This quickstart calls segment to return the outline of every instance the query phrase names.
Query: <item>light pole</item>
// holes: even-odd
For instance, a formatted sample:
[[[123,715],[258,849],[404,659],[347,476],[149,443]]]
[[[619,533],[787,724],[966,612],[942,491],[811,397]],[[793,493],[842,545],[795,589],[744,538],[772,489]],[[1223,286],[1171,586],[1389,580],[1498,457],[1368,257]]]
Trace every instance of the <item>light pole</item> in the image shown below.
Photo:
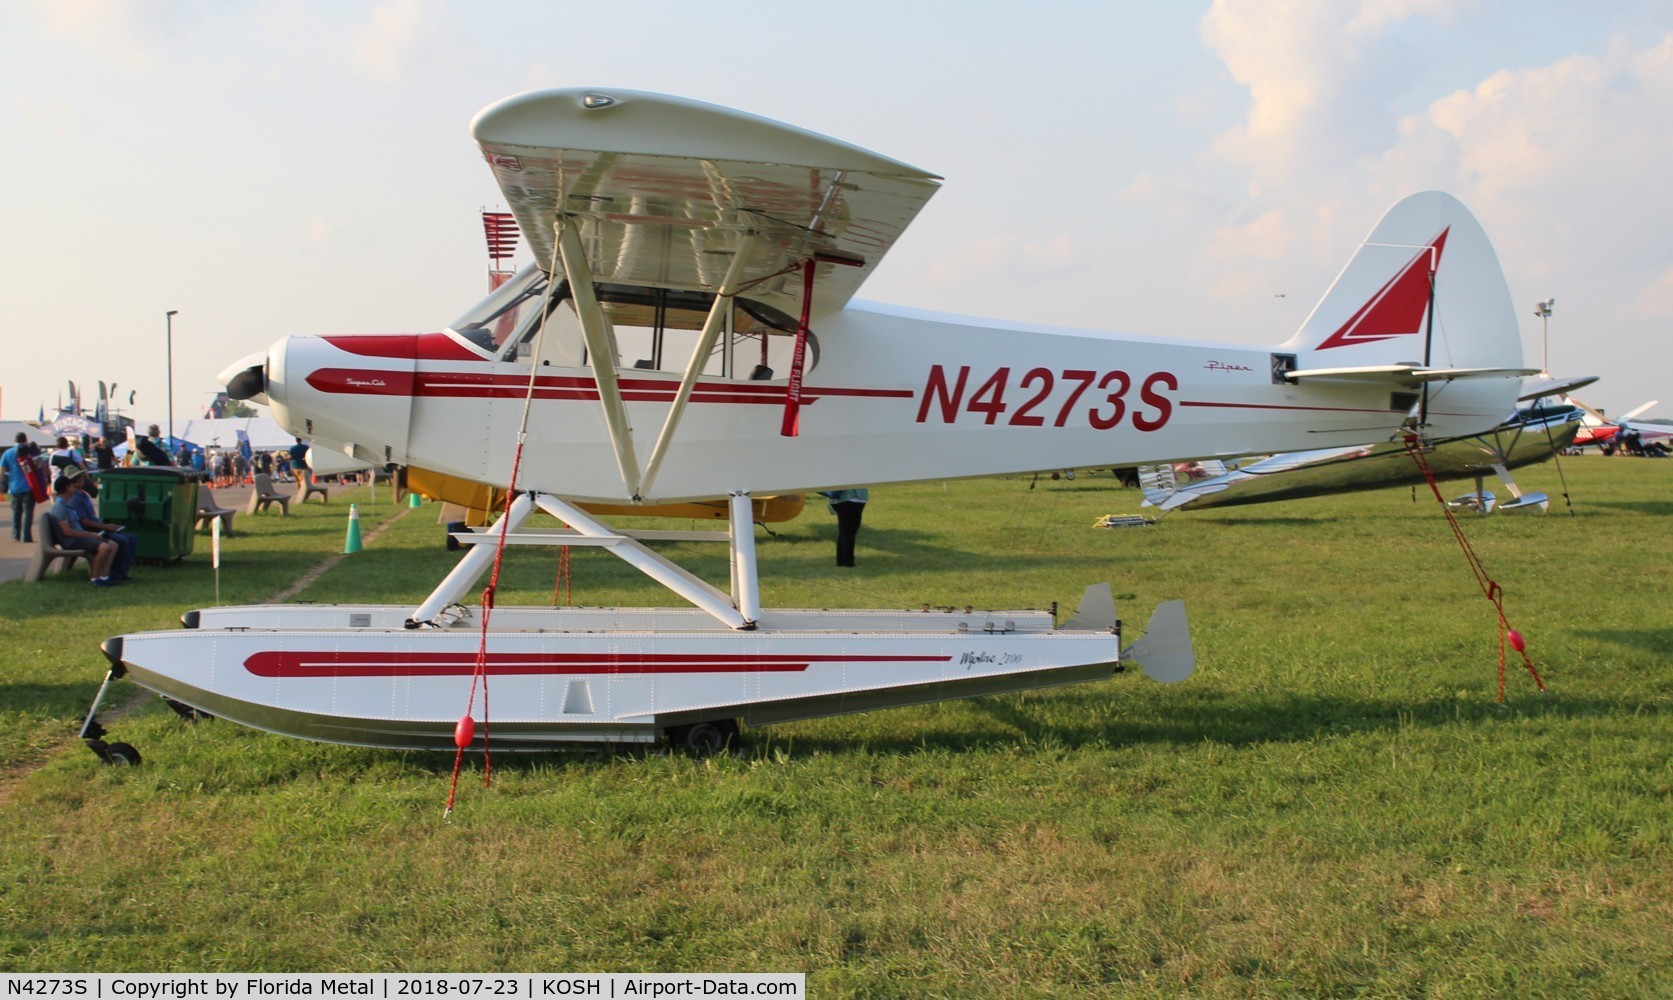
[[[172,461],[173,437],[173,428],[172,419],[173,415],[172,396],[172,318],[177,314],[179,310],[168,310],[166,314],[167,334],[166,344],[168,369],[167,377],[168,434],[170,439],[164,447],[170,451]]]
[[[1535,315],[1542,319],[1542,364],[1546,374],[1550,375],[1547,329],[1548,320],[1551,315],[1554,304],[1554,297],[1536,303]]]

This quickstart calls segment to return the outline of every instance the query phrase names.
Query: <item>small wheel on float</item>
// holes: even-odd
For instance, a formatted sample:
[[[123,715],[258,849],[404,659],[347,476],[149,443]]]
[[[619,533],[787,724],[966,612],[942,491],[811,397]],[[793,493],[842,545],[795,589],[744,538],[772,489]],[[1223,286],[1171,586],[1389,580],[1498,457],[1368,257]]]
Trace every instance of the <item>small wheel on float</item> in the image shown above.
[[[106,762],[113,765],[128,766],[139,766],[142,761],[139,752],[132,745],[121,742],[116,742],[105,745],[105,756]]]
[[[671,741],[702,757],[708,756],[725,751],[736,742],[739,732],[736,720],[724,719],[697,723],[669,733]]]

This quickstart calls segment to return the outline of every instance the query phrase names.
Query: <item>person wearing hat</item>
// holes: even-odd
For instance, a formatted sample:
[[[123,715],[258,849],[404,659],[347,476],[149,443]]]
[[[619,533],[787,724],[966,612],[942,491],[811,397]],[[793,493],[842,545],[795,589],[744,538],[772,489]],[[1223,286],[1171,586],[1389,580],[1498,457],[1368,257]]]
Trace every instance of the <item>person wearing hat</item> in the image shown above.
[[[92,498],[89,494],[90,477],[80,468],[72,468],[63,477],[70,485],[69,503],[75,511],[82,527],[102,533],[104,539],[116,543],[118,550],[111,568],[110,577],[116,583],[126,582],[137,552],[137,537],[124,531],[125,526],[107,523],[98,519]]]
[[[54,481],[54,491],[58,499],[48,511],[64,548],[80,549],[88,553],[89,569],[92,585],[100,588],[116,586],[118,582],[111,577],[111,568],[118,551],[118,544],[106,537],[103,531],[84,525],[71,501],[71,496],[77,492],[68,478],[61,476]]]

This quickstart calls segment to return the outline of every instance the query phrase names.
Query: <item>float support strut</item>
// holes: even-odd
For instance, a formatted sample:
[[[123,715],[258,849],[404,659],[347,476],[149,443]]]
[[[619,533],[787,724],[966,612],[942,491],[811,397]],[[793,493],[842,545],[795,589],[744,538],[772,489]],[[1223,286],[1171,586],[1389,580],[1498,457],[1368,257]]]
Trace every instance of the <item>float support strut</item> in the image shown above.
[[[732,573],[738,610],[751,626],[760,620],[761,613],[754,531],[753,502],[748,492],[735,492],[729,496]]]

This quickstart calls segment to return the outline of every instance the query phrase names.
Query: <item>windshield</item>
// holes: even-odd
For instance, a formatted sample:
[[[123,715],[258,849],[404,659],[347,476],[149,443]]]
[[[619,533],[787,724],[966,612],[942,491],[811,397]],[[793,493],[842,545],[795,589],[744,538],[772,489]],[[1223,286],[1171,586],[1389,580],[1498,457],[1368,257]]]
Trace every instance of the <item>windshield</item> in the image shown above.
[[[507,341],[516,339],[519,332],[533,323],[546,289],[546,276],[538,266],[529,264],[494,289],[489,296],[451,324],[449,328],[477,346],[491,353],[498,354]]]

